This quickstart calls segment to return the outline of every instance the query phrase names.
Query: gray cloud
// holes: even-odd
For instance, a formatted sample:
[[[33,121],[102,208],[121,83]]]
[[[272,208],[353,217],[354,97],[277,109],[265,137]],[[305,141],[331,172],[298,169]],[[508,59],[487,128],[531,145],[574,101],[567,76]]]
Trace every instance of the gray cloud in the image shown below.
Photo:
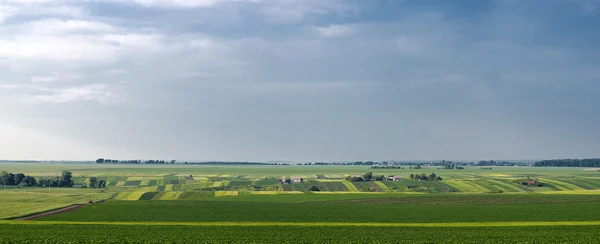
[[[0,9],[0,59],[0,128],[14,136],[23,135],[20,146],[12,146],[8,139],[0,139],[0,154],[10,158],[91,159],[101,156],[117,158],[160,158],[232,160],[350,160],[592,157],[598,144],[597,125],[600,119],[596,110],[598,83],[598,49],[591,44],[599,36],[585,35],[586,27],[573,28],[566,36],[548,27],[554,16],[551,9],[537,9],[539,14],[531,15],[531,6],[497,2],[477,15],[456,17],[442,9],[415,11],[396,18],[372,20],[365,16],[377,6],[356,5],[342,1],[125,1],[79,3],[57,0],[38,2],[2,2]],[[40,8],[78,9],[74,11],[55,11],[49,16],[35,15],[21,9],[23,5]],[[580,14],[565,18],[587,18],[597,21],[593,15],[582,13],[580,2],[569,7]],[[59,154],[43,150],[54,138],[60,139],[64,146],[53,146]],[[160,9],[161,14],[138,18],[127,17]],[[87,145],[71,155],[66,148],[76,144]],[[21,10],[2,15],[8,7]],[[24,149],[23,144],[36,148],[33,152]],[[85,4],[95,5],[94,11],[87,9]],[[35,140],[37,133],[44,140]]]

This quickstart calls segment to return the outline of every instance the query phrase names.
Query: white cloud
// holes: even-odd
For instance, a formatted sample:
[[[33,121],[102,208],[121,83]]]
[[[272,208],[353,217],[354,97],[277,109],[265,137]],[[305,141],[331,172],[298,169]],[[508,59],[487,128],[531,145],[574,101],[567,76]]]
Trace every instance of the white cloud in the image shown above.
[[[160,35],[130,32],[105,23],[92,21],[45,19],[11,26],[0,30],[0,58],[43,60],[108,62],[116,60],[126,52],[141,48],[146,49],[158,47],[162,39]]]
[[[189,8],[206,7],[210,7],[223,2],[227,2],[229,0],[118,0],[124,2],[134,2],[141,5],[151,7],[178,7]]]
[[[39,34],[53,34],[71,32],[102,32],[115,31],[116,28],[108,24],[100,22],[89,21],[83,20],[70,20],[48,19],[42,20],[29,22],[20,27],[30,33]]]
[[[110,61],[116,58],[118,49],[111,44],[100,41],[93,37],[79,36],[43,36],[27,35],[17,37],[11,40],[0,40],[0,57],[21,59],[44,60],[67,61]]]
[[[101,103],[108,103],[113,96],[108,89],[106,85],[102,84],[93,84],[95,85],[90,85],[70,87],[60,89],[56,89],[40,88],[40,90],[44,90],[51,94],[35,95],[31,95],[26,98],[26,100],[31,102],[38,103],[63,103],[79,101],[93,101]]]
[[[352,26],[346,25],[328,25],[330,26],[320,27],[315,27],[315,29],[321,37],[328,38],[340,37],[347,36],[353,33],[355,30]]]
[[[0,24],[2,24],[4,20],[11,16],[15,14],[16,10],[15,8],[10,6],[4,5],[0,5]]]
[[[14,3],[28,4],[43,3],[48,3],[56,1],[57,0],[7,0],[7,2]]]
[[[286,23],[291,22],[298,22],[303,20],[310,16],[318,15],[341,14],[347,14],[356,11],[356,9],[352,7],[346,2],[339,0],[282,0],[284,1],[276,0],[266,0],[262,2],[262,11],[269,21]]]

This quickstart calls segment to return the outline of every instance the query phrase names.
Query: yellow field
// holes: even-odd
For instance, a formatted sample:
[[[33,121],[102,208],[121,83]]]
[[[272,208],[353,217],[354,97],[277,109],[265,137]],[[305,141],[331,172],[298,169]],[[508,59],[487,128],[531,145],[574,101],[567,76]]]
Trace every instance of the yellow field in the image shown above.
[[[350,192],[359,192],[358,188],[353,184],[349,181],[342,181],[342,182]]]
[[[445,180],[444,183],[453,187],[462,192],[484,192],[488,191],[488,190],[484,188],[483,191],[480,187],[476,187],[471,184],[466,183],[465,181],[457,180]]]
[[[132,192],[121,192],[117,194],[115,198],[117,200],[126,200],[127,196]]]
[[[159,200],[175,200],[179,199],[180,195],[184,192],[178,191],[168,191],[170,192],[165,192],[160,196]]]
[[[148,191],[139,190],[138,191],[132,192],[129,194],[123,199],[120,200],[123,200],[135,201],[139,200],[142,195]]]
[[[544,179],[539,179],[542,183],[544,182],[548,182],[560,190],[566,190],[564,191],[573,190],[585,190],[585,189],[580,187],[566,182],[555,180],[548,179],[546,178],[542,178]]]
[[[342,182],[345,180],[339,179],[316,179],[313,181],[322,182]]]
[[[144,179],[144,177],[129,177],[128,176],[127,181],[140,181]]]
[[[249,193],[252,195],[280,195],[297,194],[305,194],[304,192],[298,191],[250,191]]]
[[[238,191],[216,191],[215,193],[215,197],[234,196],[238,196]]]
[[[379,181],[375,181],[374,183],[380,187],[382,191],[387,192],[391,191],[390,190],[384,183]]]

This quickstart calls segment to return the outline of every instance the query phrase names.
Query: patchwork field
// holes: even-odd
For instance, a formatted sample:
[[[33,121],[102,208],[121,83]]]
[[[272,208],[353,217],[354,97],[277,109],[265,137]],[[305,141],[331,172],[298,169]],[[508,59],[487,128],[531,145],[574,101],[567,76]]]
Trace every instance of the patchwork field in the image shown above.
[[[595,243],[600,237],[600,172],[573,168],[494,167],[491,171],[469,166],[463,170],[447,170],[434,168],[386,170],[374,169],[364,166],[224,166],[55,164],[49,165],[1,164],[1,169],[43,176],[57,175],[63,170],[71,170],[74,175],[75,188],[8,188],[0,190],[0,219],[8,219],[77,204],[86,205],[77,210],[26,221],[0,220],[0,242],[47,242],[62,243],[66,241],[79,243],[120,242],[164,243],[169,242],[235,243],[266,243],[283,242],[306,243],[362,243],[366,242],[417,243],[487,243],[510,242],[541,243]],[[397,181],[347,181],[344,176],[362,175],[367,172],[388,176],[397,175],[405,179]],[[108,189],[84,189],[91,176],[106,180]],[[409,174],[429,174],[433,172],[444,179],[433,181],[411,180]],[[523,179],[538,179],[539,185],[523,185]],[[101,204],[84,204],[88,201],[109,200]],[[301,178],[301,182],[282,181],[282,179]]]

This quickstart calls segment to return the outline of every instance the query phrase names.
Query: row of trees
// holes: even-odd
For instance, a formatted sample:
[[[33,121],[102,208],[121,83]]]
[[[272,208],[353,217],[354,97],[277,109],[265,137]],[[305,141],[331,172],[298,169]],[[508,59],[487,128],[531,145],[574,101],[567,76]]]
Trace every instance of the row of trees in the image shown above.
[[[52,178],[43,178],[39,179],[37,185],[41,187],[71,187],[73,186],[72,173],[68,171],[62,171],[61,176]]]
[[[464,167],[456,165],[457,164],[447,164],[449,165],[445,165],[443,169],[460,169],[460,170],[464,169]]]
[[[2,171],[0,174],[0,184],[4,185],[5,186],[22,186],[29,187],[37,185],[37,182],[35,178],[31,176],[25,175],[21,173],[14,174],[6,171]]]
[[[88,180],[88,185],[86,185],[90,188],[106,188],[106,181],[101,179],[100,180],[96,177],[90,177]]]
[[[427,181],[442,180],[442,178],[441,177],[436,175],[436,174],[432,172],[429,176],[423,173],[421,174],[410,174],[409,176],[411,180],[423,180]]]
[[[144,160],[146,161],[138,160],[118,160],[110,159],[98,158],[95,162],[100,164],[103,163],[110,164],[108,163],[115,164],[173,164],[177,161],[173,160],[169,161],[161,160]]]
[[[374,176],[372,172],[368,172],[361,176],[347,176],[345,179],[348,181],[354,182],[365,181],[382,181],[386,180],[386,177],[383,175],[376,175]]]
[[[588,159],[563,159],[545,160],[539,161],[534,163],[534,166],[539,167],[600,167],[600,158],[590,158]]]
[[[0,184],[7,186],[12,186],[31,187],[35,186],[46,187],[73,187],[72,173],[68,171],[63,171],[59,177],[49,178],[43,178],[37,179],[32,176],[22,174],[22,173],[13,174],[3,170],[0,174]]]

